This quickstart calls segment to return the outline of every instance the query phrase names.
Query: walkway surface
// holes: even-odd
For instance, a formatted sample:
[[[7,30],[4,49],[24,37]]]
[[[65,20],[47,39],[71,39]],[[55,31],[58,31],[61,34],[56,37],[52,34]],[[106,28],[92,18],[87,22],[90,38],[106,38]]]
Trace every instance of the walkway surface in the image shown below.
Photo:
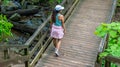
[[[94,35],[95,28],[102,22],[105,22],[107,17],[109,14],[111,8],[112,0],[83,0],[77,7],[74,12],[70,18],[67,22],[69,22],[67,26],[67,34],[66,32],[64,39],[63,37],[62,44],[60,50],[60,57],[55,57],[54,54],[54,49],[53,45],[50,45],[46,51],[43,55],[43,56],[38,62],[35,67],[94,67],[98,51],[100,40],[99,38]]]

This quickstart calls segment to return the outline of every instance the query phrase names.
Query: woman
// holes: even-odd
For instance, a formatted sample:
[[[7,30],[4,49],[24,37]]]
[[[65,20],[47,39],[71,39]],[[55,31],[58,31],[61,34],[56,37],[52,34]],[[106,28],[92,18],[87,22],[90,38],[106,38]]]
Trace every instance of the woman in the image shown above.
[[[51,34],[50,34],[53,39],[53,41],[55,48],[55,54],[58,58],[59,54],[59,51],[61,43],[61,39],[62,39],[64,35],[66,30],[65,31],[64,17],[61,13],[61,11],[65,8],[60,5],[56,5],[55,10],[54,8],[52,16],[51,29]]]

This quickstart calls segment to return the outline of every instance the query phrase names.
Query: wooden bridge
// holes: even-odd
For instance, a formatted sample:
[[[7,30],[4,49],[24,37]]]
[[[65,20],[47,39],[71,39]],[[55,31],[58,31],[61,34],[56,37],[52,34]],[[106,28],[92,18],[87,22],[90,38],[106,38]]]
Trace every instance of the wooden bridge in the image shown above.
[[[54,47],[52,43],[51,44],[47,49],[45,52],[42,56],[42,57],[38,62],[35,67],[95,67],[95,63],[97,58],[98,51],[99,49],[100,39],[94,35],[95,28],[102,22],[106,22],[111,11],[111,9],[113,2],[112,0],[81,0],[79,2],[74,10],[66,22],[67,32],[62,40],[62,43],[60,51],[60,57],[55,57],[54,54]]]
[[[18,45],[20,44],[12,45],[0,45],[0,48],[3,50],[7,50],[7,52],[5,52],[4,53],[4,58],[6,58],[6,60],[5,60],[1,58],[0,59],[1,60],[0,65],[4,65],[0,67],[5,67],[12,63],[11,60],[15,62],[17,62],[11,67],[98,67],[96,64],[97,56],[101,48],[100,49],[102,43],[100,43],[106,40],[102,40],[95,35],[94,36],[94,32],[96,28],[100,23],[105,22],[111,22],[112,17],[114,13],[116,1],[118,0],[63,0],[62,5],[66,6],[65,7],[65,11],[64,9],[63,13],[65,16],[65,22],[67,30],[67,31],[64,38],[63,37],[62,42],[60,50],[60,57],[55,57],[54,54],[54,48],[51,37],[49,37],[49,28],[48,30],[50,18],[52,16],[49,16],[47,20],[41,25],[38,28],[34,33],[26,42],[24,45]],[[7,48],[8,49],[13,47],[19,49],[23,52],[23,55],[15,54],[14,58],[11,58],[7,59],[7,57],[9,57],[14,56],[8,52]],[[19,60],[21,62],[20,64],[16,64]],[[2,55],[1,53],[0,55]],[[106,65],[105,67],[107,67]],[[12,51],[11,52],[12,54]]]

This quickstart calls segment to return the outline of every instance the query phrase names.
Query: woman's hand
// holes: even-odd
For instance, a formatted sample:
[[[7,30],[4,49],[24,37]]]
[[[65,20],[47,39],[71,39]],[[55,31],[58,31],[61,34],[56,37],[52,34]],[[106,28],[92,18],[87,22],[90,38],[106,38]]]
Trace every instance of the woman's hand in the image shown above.
[[[63,32],[64,32],[65,35],[66,31],[65,28]]]

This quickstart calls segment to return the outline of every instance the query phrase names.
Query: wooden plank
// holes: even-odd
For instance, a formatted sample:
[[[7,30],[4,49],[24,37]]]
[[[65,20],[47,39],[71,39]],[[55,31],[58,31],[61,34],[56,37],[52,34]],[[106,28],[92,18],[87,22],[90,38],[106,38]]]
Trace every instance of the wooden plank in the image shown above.
[[[75,2],[74,2],[69,10],[65,16],[65,20],[67,20],[67,19],[70,15],[71,13],[74,9],[79,0],[75,0]]]
[[[8,45],[0,45],[0,48],[15,48],[13,47],[20,48],[28,48],[28,46],[27,45],[23,45],[15,44],[14,45],[10,44]]]

